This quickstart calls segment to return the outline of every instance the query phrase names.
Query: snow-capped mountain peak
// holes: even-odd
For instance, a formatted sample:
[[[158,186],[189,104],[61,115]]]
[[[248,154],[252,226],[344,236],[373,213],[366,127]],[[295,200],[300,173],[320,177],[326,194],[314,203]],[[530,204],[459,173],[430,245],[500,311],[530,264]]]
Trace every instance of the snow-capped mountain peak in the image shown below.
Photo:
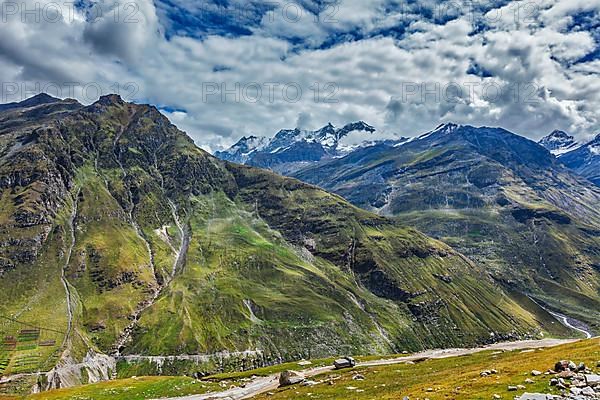
[[[551,133],[540,140],[539,143],[541,145],[551,152],[554,156],[559,156],[574,150],[582,146],[576,141],[574,137],[563,131],[556,130]]]
[[[245,163],[253,153],[263,150],[269,144],[269,139],[265,137],[249,136],[248,137],[244,136],[235,144],[228,149],[220,152],[216,152],[215,155],[219,158],[238,163]]]
[[[375,133],[376,129],[363,121],[360,121],[352,123],[346,125],[342,128],[337,131],[338,137],[342,137],[354,131],[364,132],[371,133]]]
[[[343,156],[357,149],[358,148],[368,146],[373,144],[373,141],[368,137],[376,131],[376,129],[370,125],[362,121],[352,123],[348,124],[336,131],[336,141],[335,148],[338,157]]]

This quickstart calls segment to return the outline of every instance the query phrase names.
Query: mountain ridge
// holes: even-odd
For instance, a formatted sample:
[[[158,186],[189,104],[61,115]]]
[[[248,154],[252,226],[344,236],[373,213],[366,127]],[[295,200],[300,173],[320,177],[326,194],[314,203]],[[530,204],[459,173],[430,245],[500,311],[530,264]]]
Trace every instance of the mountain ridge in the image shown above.
[[[328,163],[333,158],[345,157],[365,147],[382,146],[400,146],[411,141],[424,139],[433,134],[441,132],[450,133],[461,128],[475,129],[470,125],[462,125],[452,122],[447,122],[439,125],[433,130],[411,138],[400,137],[396,139],[374,140],[358,140],[356,144],[342,147],[337,152],[337,138],[331,141],[335,146],[325,145],[312,137],[319,133],[336,131],[334,127],[330,124],[316,131],[303,131],[297,128],[292,130],[281,130],[272,138],[255,136],[243,137],[227,150],[214,152],[215,157],[228,161],[270,169],[285,175],[292,175],[298,171],[318,163]],[[598,156],[600,146],[595,146],[596,139],[584,144],[577,142],[573,136],[563,131],[556,130],[541,139],[537,143],[548,151],[576,173],[588,179],[598,185]],[[350,123],[338,130],[343,131],[353,126],[357,126],[356,131],[373,133],[376,129],[361,121],[355,123]],[[483,126],[479,129],[505,129]],[[301,140],[308,135],[309,141]]]
[[[0,104],[0,111],[3,111],[16,108],[22,108],[38,106],[39,105],[53,103],[63,101],[63,100],[56,98],[45,93],[41,93],[39,94],[19,102],[15,102],[3,104]]]

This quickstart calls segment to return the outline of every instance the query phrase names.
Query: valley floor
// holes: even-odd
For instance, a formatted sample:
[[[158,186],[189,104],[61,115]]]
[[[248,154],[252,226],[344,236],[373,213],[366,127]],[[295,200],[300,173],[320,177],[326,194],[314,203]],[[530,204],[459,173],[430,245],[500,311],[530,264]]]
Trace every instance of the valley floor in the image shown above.
[[[407,396],[412,399],[492,399],[495,394],[501,399],[512,399],[523,392],[559,393],[549,386],[550,375],[531,377],[531,370],[547,371],[557,360],[570,359],[595,368],[600,360],[600,338],[579,341],[550,339],[497,344],[483,348],[434,350],[395,358],[378,359],[374,357],[360,358],[358,366],[351,370],[332,371],[331,360],[313,361],[312,365],[302,366],[294,363],[235,374],[223,374],[202,381],[183,377],[147,377],[113,381],[44,393],[16,399],[39,400],[73,399],[82,400],[144,400],[148,399],[193,400],[223,399],[234,400],[251,398],[276,400],[285,399],[354,399],[358,400],[385,399],[401,399]],[[278,389],[278,373],[287,369],[301,370],[316,385],[312,386],[297,385]],[[526,385],[526,389],[508,393],[508,385]],[[496,369],[498,374],[482,377],[480,371]],[[533,379],[527,385],[525,379]]]

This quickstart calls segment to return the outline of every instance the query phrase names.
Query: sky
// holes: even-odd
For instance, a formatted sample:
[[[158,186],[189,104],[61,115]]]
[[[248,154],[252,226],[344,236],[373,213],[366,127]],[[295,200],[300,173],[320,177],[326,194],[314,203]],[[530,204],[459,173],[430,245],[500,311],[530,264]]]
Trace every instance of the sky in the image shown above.
[[[212,152],[227,147],[244,135],[270,136],[286,128],[316,129],[330,122],[338,126],[361,119],[377,128],[379,137],[416,136],[444,122],[502,127],[536,140],[556,129],[565,130],[584,142],[600,132],[600,0],[528,0],[524,1],[454,0],[266,0],[106,0],[98,1],[0,0],[0,102],[18,101],[42,91],[61,98],[73,97],[88,105],[103,94],[118,93],[126,100],[156,105],[171,121],[190,135],[202,147]]]

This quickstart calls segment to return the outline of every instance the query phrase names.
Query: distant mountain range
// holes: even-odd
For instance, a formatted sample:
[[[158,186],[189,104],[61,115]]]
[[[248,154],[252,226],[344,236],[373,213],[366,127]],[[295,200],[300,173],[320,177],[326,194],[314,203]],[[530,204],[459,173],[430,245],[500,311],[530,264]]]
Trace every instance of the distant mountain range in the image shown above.
[[[297,128],[292,130],[281,130],[272,138],[251,136],[242,138],[230,148],[221,152],[216,152],[215,156],[224,160],[268,169],[285,174],[303,167],[311,163],[329,159],[342,157],[362,147],[373,145],[382,142],[368,137],[375,132],[375,128],[362,121],[359,121],[337,128],[331,124],[315,131],[302,130]],[[386,141],[391,145],[407,140],[405,137],[396,141]]]
[[[378,140],[371,138],[376,129],[362,120],[337,129],[331,124],[315,131],[297,129],[279,131],[273,138],[252,136],[242,138],[227,150],[215,152],[215,156],[224,160],[268,169],[287,175],[314,164],[326,162],[332,159],[343,157],[363,148],[381,145],[395,147],[413,140],[402,136],[398,139]],[[538,142],[566,166],[597,185],[600,185],[600,134],[591,142],[584,144],[577,142],[574,137],[563,131],[555,130]]]
[[[597,185],[600,186],[600,134],[588,143],[577,143],[573,137],[562,131],[555,131],[543,138],[539,143],[553,154],[557,156],[562,163],[566,166]]]
[[[539,303],[577,318],[600,330],[600,212],[600,188],[577,175],[577,171],[592,178],[599,171],[594,163],[595,141],[579,147],[569,135],[557,131],[541,141],[555,153],[562,156],[558,159],[541,145],[503,129],[450,124],[443,124],[432,131],[415,138],[397,143],[377,143],[359,147],[343,157],[322,159],[308,163],[293,171],[288,171],[289,175],[340,195],[355,205],[382,215],[398,217],[401,221],[445,242],[484,266],[497,282],[507,290],[534,298]]]

